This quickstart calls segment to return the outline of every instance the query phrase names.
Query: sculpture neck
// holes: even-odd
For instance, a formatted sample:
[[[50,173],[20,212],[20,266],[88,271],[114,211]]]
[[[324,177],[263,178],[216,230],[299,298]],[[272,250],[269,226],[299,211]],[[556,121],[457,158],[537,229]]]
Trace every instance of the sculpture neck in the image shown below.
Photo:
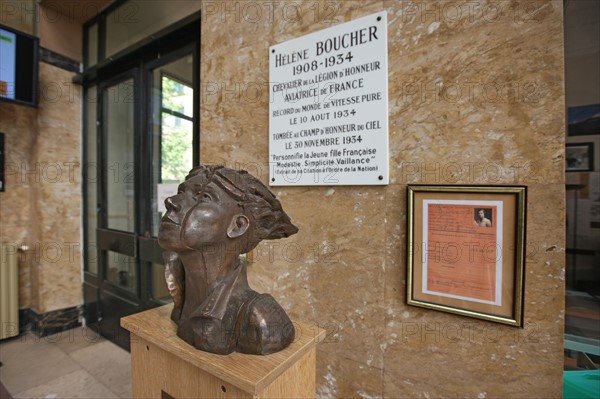
[[[214,251],[205,250],[207,251],[196,251],[180,255],[180,259],[183,265],[185,272],[185,299],[183,313],[191,312],[203,303],[222,279],[235,269],[239,261],[237,253],[227,253],[219,254]]]

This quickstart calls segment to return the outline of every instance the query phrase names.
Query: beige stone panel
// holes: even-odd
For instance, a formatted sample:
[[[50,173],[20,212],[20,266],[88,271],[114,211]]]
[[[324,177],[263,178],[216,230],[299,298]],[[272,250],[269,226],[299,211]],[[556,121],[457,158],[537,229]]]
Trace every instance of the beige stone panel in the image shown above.
[[[534,2],[527,7],[515,2],[385,2],[388,11],[391,185],[386,188],[328,187],[277,187],[273,188],[301,232],[272,248],[266,247],[250,267],[251,284],[260,291],[272,293],[296,320],[318,323],[327,330],[327,340],[320,345],[318,384],[322,396],[356,397],[374,392],[373,396],[396,397],[454,396],[483,397],[524,397],[539,392],[548,397],[560,396],[564,283],[564,221],[563,161],[564,111],[562,103],[562,4],[558,2]],[[528,214],[528,253],[524,329],[520,329],[406,305],[406,187],[407,183],[486,184],[528,184],[530,191]],[[265,182],[268,141],[259,130],[268,128],[268,99],[259,100],[258,104],[231,101],[231,94],[207,96],[202,107],[202,159],[224,163],[233,159],[256,168]],[[234,63],[229,55],[202,60],[203,79],[215,81],[268,81],[268,43],[247,45],[235,44]],[[275,19],[271,35],[279,43],[332,25],[305,12],[302,21]],[[335,24],[380,10],[379,3],[336,2]],[[456,20],[434,11],[455,6],[474,7],[474,18],[465,12]],[[327,260],[335,263],[314,262],[313,244],[328,243]],[[411,15],[410,4],[433,9],[434,13]],[[495,6],[506,7],[504,14],[481,16]],[[357,226],[363,209],[369,227]],[[297,261],[292,254],[299,246],[303,254]],[[457,87],[464,91],[457,99]],[[481,91],[489,83],[488,93]],[[369,388],[354,389],[357,384]]]
[[[292,1],[280,1],[275,9],[275,18],[272,27],[272,33],[274,40],[274,44],[280,43],[336,25],[373,13],[383,10],[383,2],[380,0],[373,0],[363,1],[359,0],[333,1],[321,0],[323,1],[306,1],[302,2]]]
[[[203,99],[201,111],[201,162],[206,163],[221,163],[231,167],[242,167],[256,172],[256,164],[265,164],[268,157],[268,103],[269,99],[267,46],[262,44],[242,49],[234,55],[218,57],[203,62],[202,68],[203,78]],[[244,65],[243,70],[238,67]]]
[[[564,315],[565,277],[568,278],[570,270],[565,270],[565,236],[566,228],[564,216],[564,185],[537,185],[529,187],[529,208],[528,213],[525,280],[526,286],[525,305],[524,312],[526,319],[546,325],[547,330],[553,333],[550,338],[557,342],[562,342],[562,334],[564,323]],[[561,347],[548,346],[549,351],[560,351],[555,353],[558,357],[562,356]]]
[[[259,163],[262,169],[267,169],[266,162],[268,150],[268,103],[269,99],[268,84],[268,46],[273,43],[262,42],[236,45],[234,50],[229,41],[227,55],[212,58],[211,48],[218,45],[218,40],[203,44],[202,81],[202,102],[201,123],[203,134],[201,146],[202,162],[244,166],[250,164],[255,169]],[[381,2],[364,4],[352,1],[341,3],[328,2],[302,3],[294,2],[273,4],[274,15],[296,12],[307,18],[310,10],[312,17],[329,20],[329,16],[337,15],[338,11],[350,15],[360,12],[375,12],[381,9]],[[239,150],[241,144],[227,142],[226,137],[232,130],[237,138],[243,137],[245,147],[253,153],[249,154]],[[288,29],[292,26],[299,25],[303,19],[291,15],[287,17],[281,17],[279,22]],[[223,22],[218,18],[213,18],[212,26],[220,26]],[[322,29],[312,24],[311,30]],[[244,25],[236,23],[234,30]],[[293,37],[299,36],[298,32],[292,32]],[[323,26],[327,27],[331,25],[331,21]]]
[[[35,108],[0,102],[0,131],[5,134],[4,192],[0,192],[0,242],[10,243],[16,249],[22,244],[30,244],[36,241],[35,233],[31,233],[31,226],[34,222],[33,213],[34,199],[36,187],[36,174],[27,174],[31,170],[35,170],[35,163],[31,149],[35,140],[35,117],[37,112]],[[19,307],[30,307],[32,302],[31,295],[31,271],[29,260],[25,254],[19,254]]]
[[[402,185],[391,185],[387,187],[386,196],[385,210],[386,226],[386,267],[385,271],[386,297],[390,288],[395,292],[399,292],[404,284],[405,276],[406,243],[407,225],[407,203],[406,199],[407,191],[406,186]],[[398,294],[389,293],[395,296]]]
[[[384,397],[382,369],[368,366],[363,363],[344,357],[329,353],[320,349],[322,344],[318,347],[317,358],[317,398],[379,398]]]
[[[37,19],[39,16],[38,2],[34,0],[0,0],[0,8],[2,11],[2,16],[0,20],[2,24],[31,35],[37,35]]]
[[[325,192],[317,193],[306,187],[271,187],[272,191],[278,198],[294,224],[300,229],[298,233],[284,240],[264,241],[250,254],[252,265],[250,269],[251,282],[263,291],[272,293],[290,314],[296,319],[307,322],[319,323],[317,302],[321,294],[317,286],[322,273],[339,266],[341,246],[334,239],[333,230],[340,228],[335,225],[347,217],[340,212],[332,214],[329,210],[323,210],[324,204],[332,198],[343,197],[346,202],[346,194],[341,194],[333,188],[324,188]],[[331,293],[324,293],[329,298]]]
[[[268,104],[269,99],[268,92],[268,48],[266,42],[238,50],[235,53],[203,60],[201,67],[203,76],[203,89],[201,105],[204,109],[219,112],[232,112],[227,108],[243,106],[257,106],[261,104]],[[245,67],[240,69],[240,64]]]
[[[561,362],[556,357],[546,354],[548,343],[537,338],[537,326],[529,325],[522,329],[458,317],[453,320],[448,317],[433,316],[426,321],[404,323],[402,328],[398,328],[398,341],[386,354],[385,383],[384,397],[488,397],[493,398],[516,397],[560,397],[562,393],[562,379],[542,376],[535,365],[543,362]]]
[[[41,62],[39,68],[40,88],[40,95],[38,107],[38,123],[40,136],[39,140],[45,141],[45,144],[51,145],[50,152],[57,152],[61,149],[68,155],[74,154],[78,156],[77,145],[80,141],[81,113],[81,86],[72,83],[73,73],[51,65]],[[75,146],[64,146],[64,139],[76,139]],[[52,132],[56,137],[50,135],[47,131]],[[45,136],[49,139],[44,140]]]
[[[562,38],[560,30],[561,12],[548,3],[540,2],[536,21],[513,26],[502,18],[487,23],[466,21],[451,23],[442,14],[419,12],[413,20],[400,8],[390,10],[389,32],[390,96],[390,144],[393,169],[406,172],[418,167],[416,174],[392,174],[392,182],[503,184],[528,183],[542,180],[562,181],[561,143],[564,139],[564,116],[562,103],[555,100],[562,97]],[[444,10],[446,3],[429,2],[430,10]],[[558,36],[559,40],[548,47],[547,36]],[[553,64],[561,67],[544,69],[540,65],[540,58],[543,64]],[[436,147],[435,159],[431,159],[431,150]],[[549,167],[547,159],[552,159],[555,167]],[[525,33],[531,40],[521,40]]]
[[[565,185],[560,183],[554,184],[544,184],[543,182],[539,184],[532,184],[527,186],[528,207],[527,212],[528,222],[528,228],[533,223],[547,227],[552,227],[554,233],[555,241],[563,240],[566,233],[566,224],[565,213],[566,209],[565,198],[566,194]],[[532,230],[527,232],[529,237],[535,236]]]
[[[525,314],[526,320],[548,324],[548,331],[553,331],[554,339],[562,343],[562,329],[564,321],[564,289],[565,269],[565,242],[566,228],[564,216],[565,211],[564,196],[564,185],[560,184],[541,185],[543,184],[528,186],[528,210],[526,262],[526,277]]]
[[[283,240],[264,241],[248,255],[252,263],[249,269],[249,277],[251,286],[260,292],[265,292],[273,295],[289,315],[291,319],[311,324],[317,324],[317,301],[316,292],[314,287],[318,269],[323,263],[323,247],[308,243],[296,235]],[[285,198],[278,197],[286,210]],[[298,220],[292,219],[293,224]]]
[[[358,190],[350,187],[322,187],[317,189],[273,187],[273,190],[279,197],[292,220],[300,229],[299,233],[280,243],[273,252],[275,258],[273,262],[268,262],[265,255],[267,251],[263,247],[261,259],[254,262],[251,268],[251,280],[263,290],[274,293],[286,309],[290,309],[293,316],[303,321],[315,323],[327,330],[328,338],[334,342],[330,350],[371,366],[382,367],[382,350],[380,346],[383,335],[383,296],[385,224],[384,215],[377,210],[383,206],[385,199],[385,189],[381,187],[362,188]],[[358,346],[368,348],[367,354],[357,350]],[[334,202],[336,207],[327,207]]]
[[[81,282],[82,264],[80,234],[81,215],[80,206],[80,198],[72,193],[77,190],[77,185],[55,183],[57,184],[44,184],[38,191],[39,206],[37,215],[41,240],[37,244],[37,253],[39,258],[40,282],[39,288],[40,307],[37,311],[44,312],[80,305],[82,301]]]
[[[562,328],[554,319],[558,317],[554,310],[526,309],[525,325],[522,329],[470,318],[409,306],[399,315],[393,315],[388,318],[386,334],[389,346],[385,356],[385,397],[482,397],[528,397],[541,378],[545,380],[543,397],[558,397],[561,391]],[[539,375],[539,368],[548,370],[548,365],[556,365],[553,375]],[[431,375],[436,375],[436,384],[431,384]],[[556,310],[556,304],[545,304]],[[551,317],[548,322],[544,317]]]
[[[35,174],[26,174],[30,170],[35,170],[35,163],[32,158],[31,149],[35,140],[35,118],[36,112],[34,108],[16,105],[0,101],[0,132],[4,132],[5,148],[5,191],[0,193],[0,241],[6,242],[23,243],[29,238],[28,231],[30,221],[31,199],[32,189],[35,189],[35,185],[31,186],[37,180]]]
[[[561,390],[562,356],[562,335],[564,319],[564,248],[560,248],[564,240],[564,224],[557,209],[564,209],[563,185],[534,185],[529,187],[529,204],[525,276],[524,328],[517,328],[405,305],[405,288],[393,274],[398,272],[404,277],[404,252],[399,262],[403,266],[395,267],[397,247],[390,245],[386,272],[386,305],[393,311],[386,314],[386,337],[388,349],[385,353],[385,397],[465,396],[476,397],[485,393],[486,397],[528,397],[535,388],[531,381],[543,379],[543,397],[559,397]],[[530,212],[545,201],[555,210],[543,213],[547,216],[537,221],[538,217]],[[431,385],[427,375],[436,375],[437,383]],[[547,371],[542,375],[535,371],[543,368]],[[548,226],[560,227],[548,230]]]
[[[33,289],[38,291],[38,312],[45,312],[82,304],[81,281],[82,260],[81,255],[81,208],[80,169],[79,165],[81,148],[81,106],[80,87],[71,83],[72,73],[44,63],[40,63],[40,99],[37,118],[38,132],[36,144],[36,160],[40,175],[36,200],[36,219],[38,238],[37,246],[38,266],[38,285]]]
[[[214,1],[204,2],[202,6],[201,33],[201,56],[203,60],[221,56],[235,57],[235,52],[241,49],[259,44],[269,44],[270,30],[278,8],[276,2],[271,2],[245,1]]]
[[[319,286],[315,295],[317,299],[318,325],[326,330],[328,336],[322,346],[322,350],[351,359],[367,366],[380,368],[384,367],[384,353],[386,346],[384,339],[384,326],[385,314],[382,295],[382,275],[375,276],[367,270],[351,272],[338,269],[332,269],[330,275],[320,275],[318,280],[323,281]]]
[[[525,315],[526,319],[534,322],[547,323],[549,331],[553,331],[555,341],[562,342],[562,329],[564,321],[564,298],[565,270],[565,238],[566,228],[565,221],[564,184],[553,184],[549,185],[537,184],[528,187],[528,201],[526,241],[526,255],[525,282],[526,286],[525,305]]]

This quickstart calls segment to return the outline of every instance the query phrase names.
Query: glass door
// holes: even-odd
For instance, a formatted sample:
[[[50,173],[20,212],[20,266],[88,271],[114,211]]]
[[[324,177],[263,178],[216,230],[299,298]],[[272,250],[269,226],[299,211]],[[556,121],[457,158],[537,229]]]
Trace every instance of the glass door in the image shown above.
[[[165,283],[162,250],[158,245],[157,238],[160,221],[165,211],[164,201],[167,196],[176,194],[178,184],[184,180],[188,172],[198,161],[198,149],[197,118],[197,93],[194,89],[197,85],[194,66],[195,52],[194,47],[187,47],[151,63],[147,66],[147,74],[150,84],[150,101],[148,118],[151,135],[151,149],[152,157],[151,168],[148,217],[144,236],[140,242],[140,258],[146,262],[144,267],[148,270],[149,284],[149,301],[153,304],[162,304],[171,300]]]
[[[139,92],[140,81],[138,69],[132,69],[100,86],[101,94],[101,130],[100,160],[101,164],[99,221],[96,233],[100,269],[98,281],[99,289],[99,327],[102,334],[122,346],[127,348],[129,336],[119,327],[119,318],[139,310],[140,287],[140,276],[137,255],[137,229],[140,215],[137,209],[139,185],[136,167],[139,157],[136,150],[139,146],[140,137],[136,133],[139,129]]]
[[[189,45],[159,57],[140,61],[135,67],[99,83],[98,130],[98,146],[89,145],[88,153],[96,151],[100,172],[97,185],[87,180],[87,194],[98,193],[97,224],[94,233],[87,236],[96,238],[97,262],[88,262],[84,287],[86,299],[94,297],[92,290],[97,287],[97,306],[88,306],[96,315],[97,326],[103,336],[125,348],[129,348],[129,333],[120,327],[120,318],[171,301],[165,282],[162,251],[157,242],[159,224],[164,211],[164,198],[177,192],[177,186],[198,161],[198,108],[199,94],[197,90],[198,53],[195,45]],[[94,211],[90,205],[87,214]]]
[[[85,90],[83,136],[83,200],[84,269],[83,278],[84,316],[89,327],[97,328],[103,336],[125,348],[129,349],[129,333],[120,327],[120,318],[170,301],[164,278],[162,251],[157,242],[157,233],[164,206],[164,197],[172,194],[173,185],[183,180],[191,167],[198,164],[199,144],[199,74],[200,22],[199,15],[192,15],[106,58],[107,36],[111,28],[105,16],[101,15],[89,26],[89,35],[96,29],[91,52],[102,62],[90,62],[94,57],[88,58],[82,80]]]

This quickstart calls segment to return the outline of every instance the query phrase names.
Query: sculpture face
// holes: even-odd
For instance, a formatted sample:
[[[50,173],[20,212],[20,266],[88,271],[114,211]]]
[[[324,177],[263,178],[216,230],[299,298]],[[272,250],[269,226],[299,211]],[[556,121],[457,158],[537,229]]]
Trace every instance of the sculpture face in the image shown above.
[[[179,187],[177,195],[168,198],[165,202],[167,211],[162,219],[159,231],[159,242],[163,248],[178,252],[193,250],[200,250],[203,246],[223,242],[231,237],[230,228],[235,222],[237,217],[244,217],[240,214],[241,209],[231,197],[213,182],[207,183],[205,176],[198,175],[182,183]]]
[[[481,220],[483,220],[485,218],[485,214],[483,209],[481,209],[478,211],[478,215]]]

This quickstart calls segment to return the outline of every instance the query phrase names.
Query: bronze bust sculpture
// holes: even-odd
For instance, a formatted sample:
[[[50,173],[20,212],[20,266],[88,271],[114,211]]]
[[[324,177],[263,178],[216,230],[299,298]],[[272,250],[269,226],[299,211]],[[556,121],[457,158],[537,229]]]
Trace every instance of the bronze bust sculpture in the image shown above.
[[[268,354],[284,349],[294,340],[295,330],[286,313],[270,294],[259,294],[250,288],[247,279],[246,264],[238,255],[251,251],[262,239],[276,239],[290,236],[298,231],[282,208],[280,203],[264,184],[245,171],[237,171],[220,166],[201,166],[193,168],[179,188],[177,194],[165,200],[167,212],[162,219],[159,231],[159,243],[165,251],[164,256],[166,267],[165,272],[168,288],[175,303],[171,318],[177,325],[177,335],[198,349],[219,354],[228,354],[235,351],[251,354]]]

